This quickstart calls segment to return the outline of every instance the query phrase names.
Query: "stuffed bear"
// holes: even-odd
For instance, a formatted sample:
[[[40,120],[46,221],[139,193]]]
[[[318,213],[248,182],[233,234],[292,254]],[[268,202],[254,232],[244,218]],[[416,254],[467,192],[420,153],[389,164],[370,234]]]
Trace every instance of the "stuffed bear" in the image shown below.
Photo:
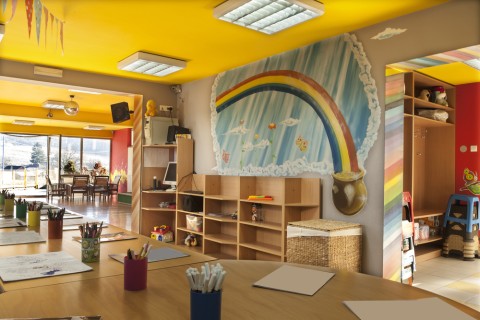
[[[431,100],[430,99],[431,94],[430,90],[426,89],[422,89],[424,90],[421,90],[419,96],[417,98],[427,101]]]
[[[156,116],[157,114],[156,105],[154,100],[148,100],[146,106],[146,111],[145,115],[146,117],[151,116]]]
[[[447,97],[444,87],[440,86],[435,86],[437,87],[433,87],[433,91],[434,101],[436,103],[444,106],[448,106]]]

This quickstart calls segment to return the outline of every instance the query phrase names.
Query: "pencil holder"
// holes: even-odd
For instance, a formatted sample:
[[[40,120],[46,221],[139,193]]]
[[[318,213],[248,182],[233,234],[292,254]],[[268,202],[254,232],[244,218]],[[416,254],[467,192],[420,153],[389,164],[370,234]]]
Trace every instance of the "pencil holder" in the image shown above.
[[[124,289],[130,291],[137,291],[146,289],[147,283],[147,274],[148,258],[141,259],[137,260],[133,259],[130,259],[126,256],[124,259]]]
[[[30,227],[36,227],[40,226],[40,211],[28,211],[27,216],[27,225]]]
[[[48,220],[48,239],[62,239],[63,237],[63,220],[61,219],[59,220]]]
[[[100,258],[100,238],[82,238],[81,246],[81,250],[82,262],[90,263],[91,262],[98,262]]]
[[[221,320],[221,306],[222,292],[221,290],[208,293],[202,293],[194,290],[190,290],[190,319],[193,320]]]
[[[15,215],[17,219],[21,219],[24,220],[26,219],[27,211],[27,204],[16,204],[15,209]]]
[[[4,202],[4,213],[9,213],[13,214],[14,208],[14,199],[5,199]]]

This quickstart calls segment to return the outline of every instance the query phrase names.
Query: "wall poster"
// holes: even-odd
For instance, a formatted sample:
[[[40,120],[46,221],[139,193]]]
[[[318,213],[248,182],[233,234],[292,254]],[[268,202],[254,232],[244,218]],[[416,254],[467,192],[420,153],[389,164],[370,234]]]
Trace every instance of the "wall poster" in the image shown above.
[[[376,138],[380,120],[380,110],[375,83],[370,74],[370,65],[366,58],[361,45],[353,34],[345,34],[336,37],[259,61],[218,75],[212,88],[211,107],[212,134],[217,167],[215,169],[223,175],[293,176],[306,172],[332,175],[334,184],[332,192],[336,208],[344,214],[355,214],[364,206],[367,194],[363,179],[365,172],[363,165]]]

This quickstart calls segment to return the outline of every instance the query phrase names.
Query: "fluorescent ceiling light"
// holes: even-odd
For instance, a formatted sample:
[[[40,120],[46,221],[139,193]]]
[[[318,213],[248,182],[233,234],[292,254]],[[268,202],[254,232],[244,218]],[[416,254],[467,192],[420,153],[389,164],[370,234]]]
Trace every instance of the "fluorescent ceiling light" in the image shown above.
[[[186,66],[186,62],[181,60],[155,55],[142,52],[137,52],[123,60],[118,63],[118,68],[122,70],[144,74],[161,77],[167,75],[185,68]]]
[[[82,129],[89,130],[102,130],[106,127],[103,126],[89,125],[88,125]]]
[[[0,25],[0,42],[1,42],[5,33],[5,25],[1,24]]]
[[[26,120],[15,120],[11,123],[18,125],[22,125],[29,126],[36,124],[35,123],[34,121]]]
[[[474,59],[465,61],[463,62],[471,67],[476,69],[480,71],[480,57],[479,59]]]
[[[77,89],[68,89],[69,92],[85,93],[88,94],[97,95],[101,95],[102,93],[94,91],[85,90]]]
[[[324,14],[324,4],[315,0],[228,0],[214,8],[214,16],[219,19],[258,31],[268,34],[272,34],[295,25]]]
[[[59,109],[63,110],[65,108],[66,102],[62,101],[50,100],[48,100],[42,103],[42,107],[50,109]]]
[[[48,68],[49,67],[34,66],[34,74],[37,75],[47,76],[51,77],[55,77],[59,78],[63,77],[63,71],[62,69]]]

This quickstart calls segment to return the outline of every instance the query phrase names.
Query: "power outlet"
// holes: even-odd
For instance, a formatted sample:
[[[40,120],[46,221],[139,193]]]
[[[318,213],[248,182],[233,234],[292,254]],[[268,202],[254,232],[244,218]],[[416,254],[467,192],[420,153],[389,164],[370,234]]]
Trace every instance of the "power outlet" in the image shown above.
[[[165,112],[171,111],[173,110],[173,106],[163,105],[159,105],[159,110],[162,111],[167,111]]]

